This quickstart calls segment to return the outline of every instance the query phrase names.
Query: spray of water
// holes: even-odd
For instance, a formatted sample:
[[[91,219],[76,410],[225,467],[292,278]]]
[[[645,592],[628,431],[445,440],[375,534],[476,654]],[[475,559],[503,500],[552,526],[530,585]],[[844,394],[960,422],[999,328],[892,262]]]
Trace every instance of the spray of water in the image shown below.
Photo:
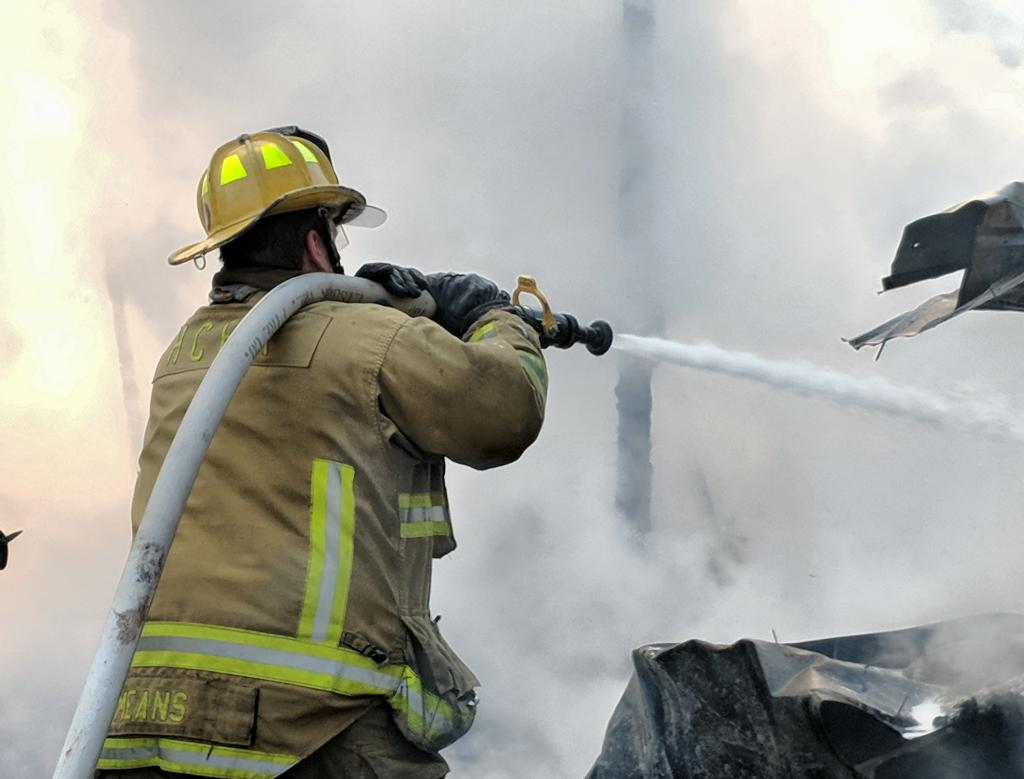
[[[934,428],[952,430],[1007,441],[1024,443],[1024,426],[1019,415],[997,400],[962,397],[895,385],[880,378],[858,378],[803,361],[773,361],[749,353],[728,351],[707,343],[689,345],[661,339],[618,334],[613,347],[658,362],[668,362],[700,370],[740,377],[803,396],[820,396],[843,405],[918,422]]]

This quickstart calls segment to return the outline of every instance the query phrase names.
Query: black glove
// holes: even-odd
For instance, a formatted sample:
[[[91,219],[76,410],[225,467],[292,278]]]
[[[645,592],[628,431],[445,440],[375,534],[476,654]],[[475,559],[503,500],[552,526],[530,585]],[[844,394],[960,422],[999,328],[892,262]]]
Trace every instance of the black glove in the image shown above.
[[[385,262],[375,262],[365,264],[356,272],[355,276],[373,281],[381,285],[389,293],[397,297],[406,298],[415,298],[428,288],[428,280],[418,269],[401,267]]]
[[[460,339],[478,318],[490,309],[508,306],[510,302],[510,296],[493,282],[476,274],[462,274],[447,272],[427,275],[428,290],[436,302],[437,310],[432,318],[446,330]]]

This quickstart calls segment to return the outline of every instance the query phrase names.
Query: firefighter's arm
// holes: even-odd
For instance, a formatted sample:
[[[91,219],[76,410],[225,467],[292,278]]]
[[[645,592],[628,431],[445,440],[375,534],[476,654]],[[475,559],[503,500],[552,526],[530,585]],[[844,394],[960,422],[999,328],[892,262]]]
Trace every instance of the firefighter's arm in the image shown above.
[[[460,340],[432,321],[421,317],[411,319],[399,328],[385,354],[379,375],[382,411],[419,449],[480,469],[498,466],[516,460],[537,437],[543,420],[547,387],[547,372],[537,335],[515,315],[497,309],[489,311],[472,324]]]

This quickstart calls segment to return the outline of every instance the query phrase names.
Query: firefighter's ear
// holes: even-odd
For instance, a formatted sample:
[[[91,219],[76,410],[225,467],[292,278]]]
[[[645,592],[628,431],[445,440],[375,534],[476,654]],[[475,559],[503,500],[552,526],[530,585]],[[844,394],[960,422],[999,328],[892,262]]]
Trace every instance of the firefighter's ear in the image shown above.
[[[302,261],[302,271],[307,272],[319,272],[332,273],[330,254],[321,236],[317,230],[311,229],[306,233],[305,246]]]

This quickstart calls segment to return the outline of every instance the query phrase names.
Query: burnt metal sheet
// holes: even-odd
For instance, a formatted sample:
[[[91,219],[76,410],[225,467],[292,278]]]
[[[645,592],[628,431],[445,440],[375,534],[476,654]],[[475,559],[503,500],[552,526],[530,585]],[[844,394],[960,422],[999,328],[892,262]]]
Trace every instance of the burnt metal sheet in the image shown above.
[[[18,530],[6,535],[0,530],[0,570],[5,569],[8,561],[9,550],[7,545],[24,531]]]
[[[994,614],[902,630],[787,644],[744,639],[726,647],[699,641],[644,646],[633,652],[634,673],[608,725],[602,751],[586,779],[724,777],[863,777],[867,779],[940,779],[945,776],[1012,779],[1024,776],[1024,616]]]
[[[1009,310],[1024,311],[1024,182],[1013,182],[1001,188],[956,205],[940,213],[917,220],[906,227],[892,264],[890,275],[882,280],[883,291],[961,271],[965,272],[957,289],[929,300],[920,306],[848,341],[856,349],[869,345],[883,346],[889,339],[916,335],[969,310]]]

